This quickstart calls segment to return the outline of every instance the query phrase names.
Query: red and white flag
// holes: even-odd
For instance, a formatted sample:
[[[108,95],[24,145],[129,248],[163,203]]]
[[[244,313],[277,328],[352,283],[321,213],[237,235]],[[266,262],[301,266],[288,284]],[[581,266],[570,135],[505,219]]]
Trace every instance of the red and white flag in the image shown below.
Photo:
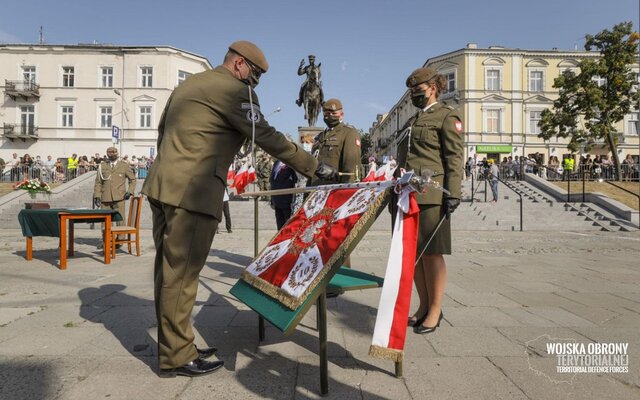
[[[302,206],[243,273],[242,279],[293,310],[299,307],[336,262],[343,258],[349,244],[353,241],[369,218],[374,218],[378,207],[384,199],[387,187],[357,189],[321,190],[313,192]]]
[[[246,185],[248,184],[248,163],[245,162],[241,167],[235,177],[233,185],[237,192],[238,195],[244,193]]]
[[[253,166],[249,166],[248,170],[247,183],[247,184],[255,182],[257,178],[256,176],[256,172]]]
[[[362,180],[363,182],[391,180],[395,171],[396,167],[390,163],[386,163],[378,168],[374,173],[370,170],[367,176]]]
[[[234,163],[232,163],[229,168],[227,175],[227,181],[233,181],[235,178],[236,173],[235,172],[235,167]]]
[[[418,235],[419,207],[415,198],[415,190],[409,186],[405,186],[399,196],[398,207],[382,292],[380,299],[372,343],[369,354],[374,357],[392,360],[397,362],[403,360],[403,352],[406,335],[416,256]]]

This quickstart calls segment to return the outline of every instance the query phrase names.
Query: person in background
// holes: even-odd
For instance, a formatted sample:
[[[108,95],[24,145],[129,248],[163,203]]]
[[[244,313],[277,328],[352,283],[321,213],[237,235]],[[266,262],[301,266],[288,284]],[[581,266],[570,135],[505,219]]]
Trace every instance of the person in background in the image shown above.
[[[47,182],[51,182],[54,181],[55,177],[55,161],[53,160],[51,155],[48,155],[46,161],[45,159],[42,163],[43,167],[43,171],[42,175]]]
[[[98,168],[95,181],[93,195],[94,201],[94,205],[103,209],[110,209],[117,210],[122,217],[122,221],[117,221],[117,226],[123,226],[126,224],[125,203],[135,191],[136,185],[136,178],[127,162],[118,160],[118,149],[110,146],[107,150],[107,159],[101,162]],[[101,248],[102,242],[97,247]]]
[[[499,182],[498,177],[499,173],[499,169],[496,163],[492,160],[490,160],[489,163],[490,164],[488,177],[490,184],[493,197],[490,203],[496,203],[498,200],[498,184]]]
[[[230,197],[229,199],[228,189],[225,187],[224,195],[223,200],[223,213],[225,222],[225,226],[228,233],[232,233],[232,224],[231,220],[229,203]],[[219,228],[217,228],[216,233],[219,233]]]
[[[271,190],[290,188],[295,187],[297,180],[296,172],[284,163],[278,160],[273,166],[270,178],[270,186]],[[278,232],[285,224],[290,218],[292,214],[292,205],[294,197],[293,194],[288,194],[284,195],[279,195],[271,196],[271,206],[275,211],[276,221]]]
[[[68,158],[67,163],[67,172],[68,180],[70,180],[76,178],[77,176],[79,160],[77,154],[73,153],[71,157]]]

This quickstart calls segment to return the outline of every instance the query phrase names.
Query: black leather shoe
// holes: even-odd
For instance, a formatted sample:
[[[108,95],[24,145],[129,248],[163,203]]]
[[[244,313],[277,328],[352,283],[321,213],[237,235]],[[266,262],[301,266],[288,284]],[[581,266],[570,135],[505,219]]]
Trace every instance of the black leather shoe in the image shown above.
[[[211,348],[206,348],[202,349],[196,348],[198,355],[199,359],[206,359],[211,357],[219,350],[215,347],[209,347]]]
[[[227,230],[228,233],[232,233],[232,229],[230,228],[228,229]]]
[[[172,369],[160,369],[159,377],[175,377],[176,375],[192,377],[197,377],[212,373],[219,369],[224,365],[224,361],[215,361],[211,362],[198,358],[181,367]]]
[[[440,322],[443,318],[443,314],[441,311],[438,321],[436,325],[432,327],[426,327],[422,325],[422,322],[414,327],[414,333],[419,334],[424,334],[434,332],[439,325],[440,325]]]

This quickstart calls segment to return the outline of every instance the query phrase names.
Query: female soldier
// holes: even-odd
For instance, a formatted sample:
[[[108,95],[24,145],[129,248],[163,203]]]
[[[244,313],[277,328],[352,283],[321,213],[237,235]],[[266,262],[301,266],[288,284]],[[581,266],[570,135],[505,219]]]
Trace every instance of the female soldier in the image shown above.
[[[419,109],[418,113],[406,123],[410,128],[407,138],[400,143],[398,152],[399,165],[418,174],[433,173],[433,178],[451,193],[445,197],[441,191],[431,188],[416,197],[420,210],[417,256],[422,255],[416,267],[414,280],[419,296],[420,303],[418,309],[408,322],[410,326],[414,326],[414,332],[420,334],[432,332],[437,328],[443,316],[441,307],[446,281],[446,265],[442,254],[451,254],[451,245],[450,214],[460,204],[463,155],[463,126],[458,112],[448,105],[438,102],[439,96],[445,88],[445,78],[429,68],[419,68],[408,77],[406,84],[410,91],[413,105]],[[442,225],[436,228],[442,219]]]

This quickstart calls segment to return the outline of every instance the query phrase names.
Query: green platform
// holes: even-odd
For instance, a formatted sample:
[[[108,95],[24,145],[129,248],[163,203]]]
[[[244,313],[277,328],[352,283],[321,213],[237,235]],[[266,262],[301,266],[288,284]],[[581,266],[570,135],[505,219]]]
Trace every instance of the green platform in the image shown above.
[[[292,310],[284,306],[279,302],[260,291],[242,280],[239,280],[232,288],[229,292],[233,295],[286,334],[291,333],[311,306],[315,303],[319,290],[324,290],[321,284],[310,294],[305,302],[297,310]],[[328,289],[339,289],[345,291],[381,287],[383,283],[383,278],[344,267],[340,267],[327,285]]]

